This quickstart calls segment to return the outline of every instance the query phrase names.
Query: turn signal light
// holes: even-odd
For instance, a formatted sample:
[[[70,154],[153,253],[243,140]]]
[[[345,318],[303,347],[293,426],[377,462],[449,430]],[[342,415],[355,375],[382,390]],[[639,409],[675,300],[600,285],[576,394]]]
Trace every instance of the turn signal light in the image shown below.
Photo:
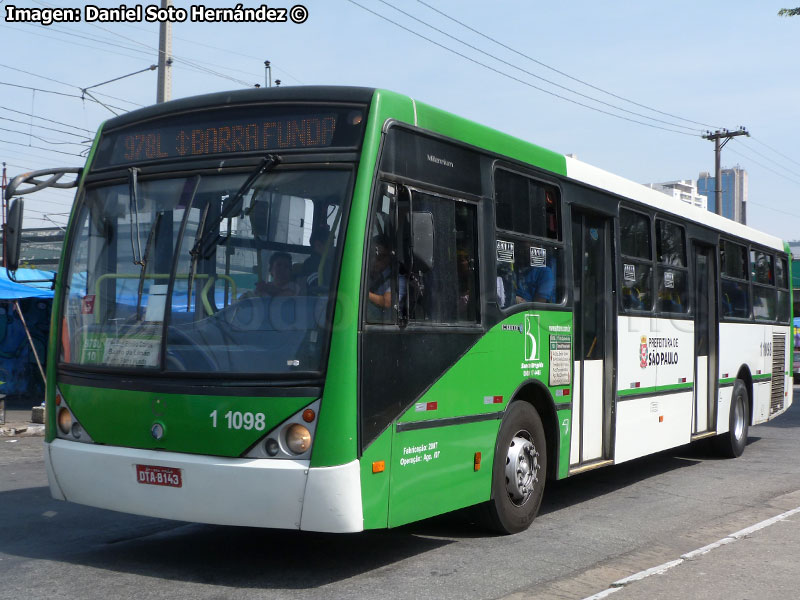
[[[474,471],[479,471],[481,466],[481,452],[476,452],[474,456]]]
[[[382,461],[376,461],[372,463],[372,472],[375,473],[380,473],[385,471],[385,461],[381,460]]]
[[[302,416],[303,420],[308,423],[309,423],[313,422],[316,416],[314,410],[309,408],[308,408],[303,411]]]

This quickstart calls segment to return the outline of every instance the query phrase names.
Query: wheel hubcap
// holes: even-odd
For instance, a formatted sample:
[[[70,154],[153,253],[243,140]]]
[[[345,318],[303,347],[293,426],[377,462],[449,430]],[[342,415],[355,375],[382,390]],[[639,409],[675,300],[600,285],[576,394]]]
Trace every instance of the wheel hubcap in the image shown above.
[[[744,411],[743,400],[741,397],[737,397],[734,412],[734,434],[736,439],[738,440],[742,438],[744,431]]]
[[[538,480],[538,471],[540,467],[538,460],[539,455],[533,443],[528,439],[520,435],[525,432],[519,432],[511,441],[508,449],[505,472],[506,485],[509,496],[514,504],[522,506],[530,497]]]

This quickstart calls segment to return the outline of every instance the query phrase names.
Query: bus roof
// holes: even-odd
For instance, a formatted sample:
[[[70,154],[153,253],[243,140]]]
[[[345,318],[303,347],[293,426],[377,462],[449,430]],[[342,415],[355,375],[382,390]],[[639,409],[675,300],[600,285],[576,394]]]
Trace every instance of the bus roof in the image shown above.
[[[183,98],[149,106],[112,118],[105,122],[102,130],[106,131],[158,117],[175,113],[214,107],[234,106],[264,102],[286,102],[299,101],[310,102],[355,103],[368,104],[374,96],[375,88],[335,86],[290,86],[286,87],[254,88],[213,93]]]

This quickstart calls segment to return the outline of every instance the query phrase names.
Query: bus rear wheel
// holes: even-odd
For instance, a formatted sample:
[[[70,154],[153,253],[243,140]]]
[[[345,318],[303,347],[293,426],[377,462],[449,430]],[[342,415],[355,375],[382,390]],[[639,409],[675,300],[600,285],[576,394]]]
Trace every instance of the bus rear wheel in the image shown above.
[[[746,385],[741,379],[737,379],[734,385],[731,400],[729,420],[729,431],[716,437],[714,440],[717,452],[722,456],[732,458],[741,457],[747,443],[749,424],[749,397]]]
[[[513,534],[527,529],[538,513],[544,491],[547,469],[547,454],[544,430],[539,413],[528,402],[516,401],[509,406],[499,431],[493,465],[491,499],[486,505],[488,526],[501,534]]]

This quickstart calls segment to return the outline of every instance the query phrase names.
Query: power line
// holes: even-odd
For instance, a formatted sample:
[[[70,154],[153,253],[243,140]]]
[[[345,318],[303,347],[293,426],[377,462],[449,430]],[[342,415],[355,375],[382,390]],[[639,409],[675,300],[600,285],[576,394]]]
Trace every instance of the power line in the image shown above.
[[[504,59],[481,49],[426,22],[384,0],[379,1],[404,15],[465,46],[503,64],[555,87],[589,100],[622,112],[653,121],[699,133],[697,129],[673,122],[661,119],[637,112],[629,110],[575,90],[538,75]]]
[[[96,100],[90,98],[82,97],[80,95],[39,88],[6,82],[0,81],[0,85],[2,85],[44,93],[45,93],[67,97],[76,98],[85,101],[87,99],[98,104],[102,104]],[[107,105],[122,111],[126,111],[127,109],[111,105]]]
[[[744,158],[765,169],[786,180],[796,184],[800,185],[800,180],[796,180],[789,177],[775,170],[770,167],[763,164],[749,156],[743,154],[739,152],[736,152],[734,149],[730,148],[728,150],[733,153]]]
[[[750,139],[758,143],[780,156],[799,166],[800,166],[800,162],[796,161],[784,154],[775,149],[751,135]]]
[[[172,54],[171,58],[177,62],[181,62],[194,67],[197,69],[216,76],[233,81],[247,87],[251,87],[252,84],[202,66],[198,63]],[[152,46],[139,41],[109,30],[92,22],[92,26],[116,37],[124,39],[137,45],[160,54],[161,50]],[[33,0],[35,3],[52,7],[50,4],[41,0]]]
[[[0,120],[7,121],[18,124],[26,125],[27,126],[65,134],[85,139],[87,135],[62,130],[41,125],[39,125],[5,117],[0,116]],[[83,143],[89,143],[89,141],[84,141]]]
[[[679,120],[709,128],[718,129],[722,128],[689,119],[663,111],[629,99],[609,91],[577,78],[517,50],[496,39],[489,36],[461,21],[442,11],[422,0],[416,0],[421,4],[450,20],[494,43],[512,52],[537,64],[571,80],[618,99],[651,111],[660,114]]]
[[[12,142],[5,140],[0,140],[0,143],[9,144],[22,147],[38,149],[47,151],[71,156],[75,156],[83,158],[80,154],[55,150],[48,148],[31,145]]]
[[[54,78],[42,75],[18,68],[3,64],[0,64],[0,67],[19,72],[43,79],[55,83],[56,83],[81,90],[85,89],[79,86],[54,79]],[[126,102],[141,107],[142,105],[137,104],[128,100],[112,96],[106,94],[96,93],[98,95],[114,99],[119,101]]]
[[[59,121],[47,118],[37,115],[30,113],[9,108],[4,106],[0,106],[0,109],[2,109],[41,120],[52,123],[66,126],[75,129],[83,131],[91,135],[94,135],[94,131]]]
[[[753,148],[747,147],[747,151],[748,151],[760,157],[773,162],[779,168],[784,170],[793,176],[800,179],[800,173],[796,172],[789,168],[783,165],[778,163],[769,157]]]
[[[586,104],[545,89],[486,64],[453,49],[427,37],[395,21],[360,4],[354,0],[347,0],[347,1],[380,18],[412,34],[473,63],[490,70],[498,74],[522,84],[526,86],[552,96],[582,107],[623,120],[652,128],[671,132],[692,137],[696,137],[696,135],[683,131],[660,126],[630,118],[595,107]]]
[[[31,133],[0,127],[0,131],[4,131],[12,133],[20,134],[27,137],[36,139],[49,144],[62,145],[83,145],[83,143],[79,142],[57,141],[49,140]]]

